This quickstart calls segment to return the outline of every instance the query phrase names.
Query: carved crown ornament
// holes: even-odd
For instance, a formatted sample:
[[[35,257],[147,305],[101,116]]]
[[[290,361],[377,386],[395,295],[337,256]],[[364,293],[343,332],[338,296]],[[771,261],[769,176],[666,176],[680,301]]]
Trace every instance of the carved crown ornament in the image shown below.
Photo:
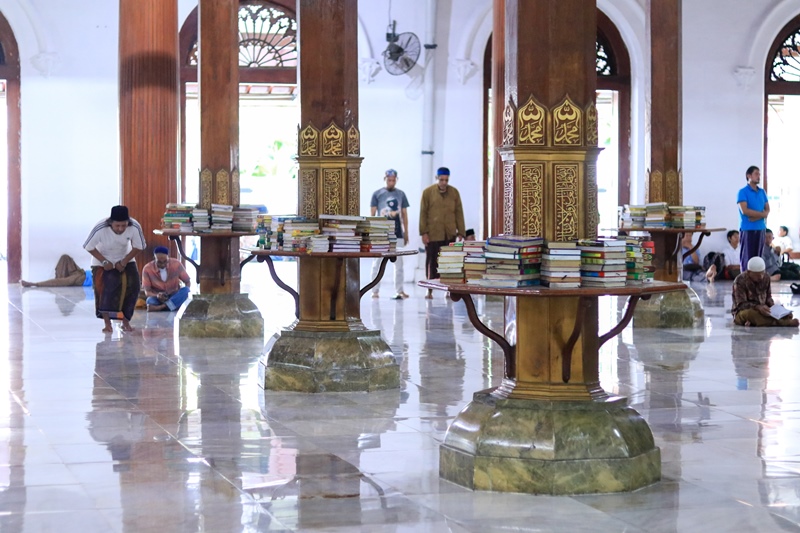
[[[583,109],[567,94],[560,103],[549,108],[530,95],[523,105],[517,107],[513,98],[509,98],[503,112],[503,146],[579,147],[596,147],[598,143],[598,120],[597,109],[593,101]]]
[[[327,157],[360,157],[360,131],[355,125],[351,125],[346,132],[337,125],[335,121],[331,121],[328,127],[320,131],[310,122],[298,132],[298,156],[316,157],[320,156]]]

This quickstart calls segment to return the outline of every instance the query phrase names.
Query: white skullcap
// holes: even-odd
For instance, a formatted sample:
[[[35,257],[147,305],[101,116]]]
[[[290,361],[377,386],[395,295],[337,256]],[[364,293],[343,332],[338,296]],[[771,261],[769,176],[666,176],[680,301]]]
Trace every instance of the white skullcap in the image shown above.
[[[765,269],[765,262],[760,256],[756,256],[749,259],[747,266],[747,270],[753,272],[763,272]]]

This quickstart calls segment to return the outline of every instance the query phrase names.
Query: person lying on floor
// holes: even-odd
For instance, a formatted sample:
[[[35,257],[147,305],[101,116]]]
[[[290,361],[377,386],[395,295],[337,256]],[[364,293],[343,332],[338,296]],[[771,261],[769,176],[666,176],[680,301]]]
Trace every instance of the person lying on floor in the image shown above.
[[[55,287],[78,286],[92,286],[92,281],[91,270],[86,270],[80,267],[71,256],[64,254],[60,258],[55,268],[55,278],[38,282],[32,282],[20,280],[21,287]]]

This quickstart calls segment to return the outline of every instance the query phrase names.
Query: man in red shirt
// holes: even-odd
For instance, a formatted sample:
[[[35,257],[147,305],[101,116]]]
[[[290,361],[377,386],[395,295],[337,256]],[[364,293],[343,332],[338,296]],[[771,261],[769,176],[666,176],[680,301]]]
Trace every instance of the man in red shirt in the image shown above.
[[[146,303],[148,311],[161,311],[166,310],[175,311],[185,302],[189,295],[191,280],[182,263],[176,259],[168,257],[169,250],[162,245],[154,249],[154,260],[146,264],[142,272],[143,287],[147,297]]]

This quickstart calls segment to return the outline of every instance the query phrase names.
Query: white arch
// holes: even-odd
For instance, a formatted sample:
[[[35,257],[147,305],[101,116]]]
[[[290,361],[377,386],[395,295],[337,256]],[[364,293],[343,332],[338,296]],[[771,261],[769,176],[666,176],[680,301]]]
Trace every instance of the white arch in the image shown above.
[[[761,18],[761,23],[755,32],[748,49],[744,51],[743,57],[746,61],[743,66],[754,68],[756,72],[762,72],[770,52],[770,48],[778,33],[790,20],[800,14],[800,4],[795,0],[782,0],[771,8],[765,16]],[[756,76],[761,80],[764,76]]]
[[[486,45],[493,29],[493,8],[490,1],[483,9],[475,12],[469,21],[466,26],[466,31],[462,34],[462,38],[456,53],[456,59],[466,59],[471,61],[476,64],[482,64]]]
[[[58,54],[56,53],[50,36],[53,32],[47,31],[35,6],[28,0],[0,0],[0,9],[12,28],[19,48],[21,61],[21,68],[25,69],[28,64],[22,58],[28,58],[32,66],[45,76],[49,75],[59,62]]]

